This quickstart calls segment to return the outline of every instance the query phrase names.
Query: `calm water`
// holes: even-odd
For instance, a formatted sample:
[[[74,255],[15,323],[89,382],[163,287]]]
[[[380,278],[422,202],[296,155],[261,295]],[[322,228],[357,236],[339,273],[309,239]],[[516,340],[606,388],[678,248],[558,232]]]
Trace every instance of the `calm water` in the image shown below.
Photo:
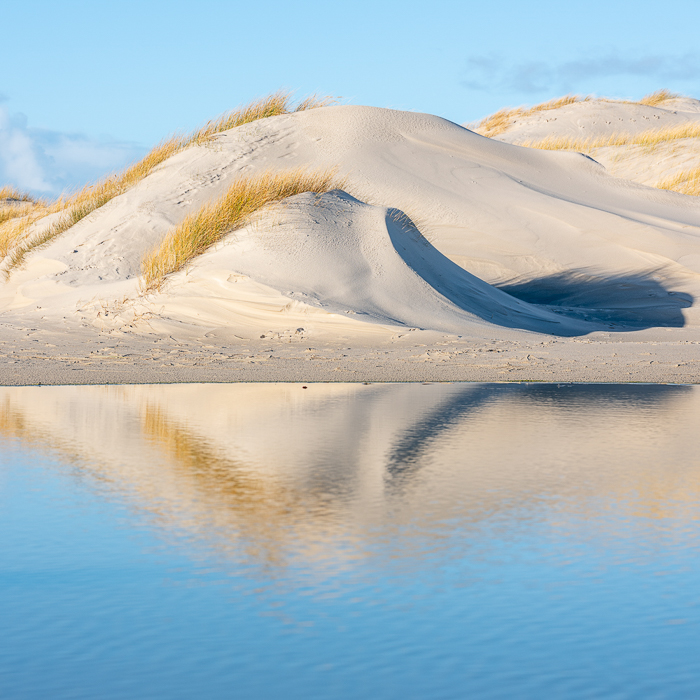
[[[672,386],[451,385],[226,385],[110,387],[0,388],[0,697],[9,699],[274,698],[478,698],[699,698],[700,689],[700,387]]]

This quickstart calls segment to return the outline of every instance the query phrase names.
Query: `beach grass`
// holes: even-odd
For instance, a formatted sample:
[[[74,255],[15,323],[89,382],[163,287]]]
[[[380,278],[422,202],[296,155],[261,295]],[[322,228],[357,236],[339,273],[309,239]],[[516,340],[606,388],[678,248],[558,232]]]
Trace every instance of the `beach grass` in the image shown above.
[[[4,200],[11,202],[33,202],[34,198],[26,192],[22,192],[11,186],[0,187],[0,203]]]
[[[46,203],[41,200],[37,200],[27,193],[10,186],[0,187],[0,225],[9,220],[25,216],[31,211],[40,207],[45,207]]]
[[[36,199],[27,193],[10,186],[0,187],[0,259],[5,257],[7,253],[22,236],[32,222],[48,213],[49,203],[42,199]]]
[[[4,273],[7,279],[14,268],[20,267],[31,252],[46,245],[84,218],[143,179],[167,159],[190,146],[204,144],[217,134],[229,129],[264,118],[327,106],[333,102],[332,98],[308,97],[297,104],[293,103],[291,93],[283,91],[278,92],[250,103],[209,122],[191,134],[183,136],[176,135],[161,142],[142,159],[122,172],[108,177],[69,196],[55,201],[22,226],[12,228],[6,232],[6,243],[4,256],[10,256],[6,263]],[[33,223],[46,214],[62,211],[62,216],[48,227],[28,237],[24,235]]]
[[[619,146],[652,146],[671,141],[689,138],[700,138],[700,123],[696,122],[654,130],[649,130],[634,134],[623,132],[617,132],[606,136],[585,138],[561,137],[547,137],[542,139],[525,141],[518,145],[545,150],[571,150],[585,153],[589,153],[596,148]]]
[[[577,102],[593,100],[593,96],[583,96],[569,94],[531,107],[505,108],[485,118],[476,126],[475,131],[484,136],[493,137],[505,132],[514,123],[519,119],[541,111],[553,110]],[[637,102],[622,100],[613,100],[606,98],[598,98],[603,101],[652,106],[657,106],[666,101],[680,97],[680,95],[663,88],[647,95]]]
[[[649,94],[642,98],[638,103],[639,104],[650,106],[657,106],[666,101],[680,97],[680,95],[672,92],[664,88]]]
[[[546,111],[556,109],[566,105],[581,101],[588,101],[591,97],[584,97],[577,95],[567,95],[530,107],[505,108],[485,118],[479,123],[475,129],[477,133],[490,138],[505,132],[517,119],[522,118],[541,111]]]
[[[337,177],[334,170],[309,171],[301,169],[278,172],[269,171],[256,176],[242,177],[233,182],[224,195],[213,203],[209,203],[187,217],[166,235],[161,244],[147,254],[142,261],[142,287],[145,292],[157,290],[168,275],[182,269],[192,260],[233,231],[242,227],[250,221],[253,214],[288,197],[306,192],[321,193],[344,187],[345,182]]]
[[[696,168],[685,170],[672,177],[663,180],[656,184],[656,188],[670,190],[689,195],[700,196],[700,166]]]

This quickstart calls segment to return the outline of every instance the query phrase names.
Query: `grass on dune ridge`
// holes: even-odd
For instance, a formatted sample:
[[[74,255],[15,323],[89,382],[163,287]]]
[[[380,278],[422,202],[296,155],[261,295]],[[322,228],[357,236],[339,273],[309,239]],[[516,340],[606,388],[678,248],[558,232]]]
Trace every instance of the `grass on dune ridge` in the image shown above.
[[[3,273],[8,277],[12,270],[22,264],[30,252],[47,244],[91,213],[136,184],[167,159],[192,145],[202,145],[221,132],[259,119],[327,106],[333,102],[332,98],[309,97],[295,105],[289,92],[279,91],[267,97],[260,99],[209,122],[191,134],[184,136],[177,135],[163,141],[154,148],[141,160],[120,173],[88,186],[73,194],[46,205],[34,215],[25,216],[21,223],[5,227],[0,219],[0,255],[9,256]],[[26,233],[33,223],[47,214],[63,212],[54,223],[28,238]],[[11,188],[2,188],[9,192]]]
[[[9,202],[33,202],[35,199],[28,194],[20,191],[13,187],[9,186],[0,187],[0,200],[6,200]]]
[[[638,103],[639,104],[650,106],[657,106],[663,102],[681,97],[681,95],[670,91],[664,88],[649,94],[642,98]]]
[[[570,94],[530,107],[505,108],[481,120],[474,130],[478,133],[490,138],[503,133],[517,120],[531,115],[538,112],[557,109],[566,105],[578,102],[585,102],[595,99],[591,96],[570,95]],[[637,102],[632,102],[624,100],[610,100],[606,98],[600,98],[606,101],[610,101],[651,106],[657,106],[668,100],[679,98],[679,94],[673,93],[666,89],[662,89],[647,95]]]
[[[20,191],[13,187],[5,186],[0,189],[0,259],[4,258],[14,243],[28,227],[27,221],[34,221],[48,213],[49,203],[42,199],[36,199],[27,193]]]
[[[669,190],[689,195],[700,196],[700,167],[683,171],[674,176],[663,180],[656,184],[656,188]]]
[[[631,145],[652,146],[665,142],[688,138],[700,138],[700,123],[695,122],[683,125],[654,130],[649,130],[635,134],[619,132],[607,136],[582,138],[564,137],[547,137],[543,139],[522,142],[518,145],[545,150],[573,150],[581,152],[588,152],[597,148],[612,146],[626,146]]]
[[[253,214],[268,206],[291,196],[306,192],[321,193],[344,187],[345,182],[336,177],[335,170],[309,171],[299,169],[282,172],[267,172],[257,176],[242,177],[233,182],[225,194],[219,199],[204,206],[198,211],[190,215],[166,235],[160,245],[145,256],[142,262],[143,291],[153,291],[159,288],[167,275],[182,269],[191,260],[225,237],[229,233],[247,224]]]
[[[600,148],[622,146],[637,146],[652,147],[662,143],[689,138],[700,138],[700,123],[692,122],[678,126],[649,130],[635,134],[624,132],[617,132],[607,136],[580,138],[561,136],[551,136],[540,139],[521,142],[517,145],[544,150],[564,150],[591,153]],[[476,128],[477,132],[485,136],[492,137],[504,133],[518,119],[540,111],[555,109],[575,102],[592,100],[592,97],[581,98],[577,96],[568,95],[530,108],[504,109],[482,120]],[[691,195],[700,196],[700,168],[694,168],[665,179],[656,184],[657,188],[670,190]],[[644,105],[654,107],[682,96],[665,89],[661,89],[646,96],[637,102],[632,102],[621,100],[613,102]],[[605,101],[613,101],[602,98]]]
[[[548,101],[531,107],[505,108],[481,120],[475,130],[477,133],[490,138],[505,132],[512,123],[519,118],[522,118],[541,111],[546,111],[556,109],[566,105],[581,101],[588,101],[591,97],[582,97],[578,95],[566,95],[566,96]]]

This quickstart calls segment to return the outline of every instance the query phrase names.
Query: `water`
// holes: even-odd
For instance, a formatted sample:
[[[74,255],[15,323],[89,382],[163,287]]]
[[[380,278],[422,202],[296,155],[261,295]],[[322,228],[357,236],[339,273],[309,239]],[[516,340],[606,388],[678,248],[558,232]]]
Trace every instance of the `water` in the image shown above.
[[[244,385],[0,388],[0,697],[10,699],[273,698],[700,698],[700,449],[700,386],[589,386],[454,384],[450,385]]]

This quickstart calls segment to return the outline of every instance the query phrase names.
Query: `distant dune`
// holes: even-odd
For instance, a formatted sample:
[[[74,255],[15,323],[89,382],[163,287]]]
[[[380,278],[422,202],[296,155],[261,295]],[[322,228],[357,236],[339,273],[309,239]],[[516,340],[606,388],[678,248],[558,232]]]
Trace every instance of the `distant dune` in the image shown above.
[[[533,335],[574,338],[672,327],[693,335],[700,327],[700,198],[645,185],[666,183],[700,164],[700,101],[666,96],[657,104],[565,99],[544,109],[509,111],[491,139],[435,116],[368,107],[308,105],[299,111],[289,109],[183,142],[119,189],[102,183],[94,192],[110,190],[103,203],[88,192],[79,203],[43,204],[45,216],[10,216],[0,224],[6,247],[0,296],[0,321],[8,327],[71,328],[73,333],[110,332],[165,335],[188,329],[197,336],[224,328],[232,339],[313,337],[328,343],[338,338],[388,342],[406,330],[433,331],[464,339],[510,338],[526,344]],[[260,182],[272,176],[286,180],[283,188],[261,195]],[[293,179],[322,174],[311,192]],[[691,135],[666,137],[680,127]],[[588,156],[571,150],[583,142]],[[655,143],[649,131],[667,134]],[[489,132],[487,119],[476,130]]]
[[[476,131],[504,142],[549,150],[572,150],[586,153],[605,166],[610,174],[644,184],[700,196],[700,100],[678,96],[661,90],[638,103],[605,99],[567,97],[528,109],[503,110],[486,118],[476,125]]]

